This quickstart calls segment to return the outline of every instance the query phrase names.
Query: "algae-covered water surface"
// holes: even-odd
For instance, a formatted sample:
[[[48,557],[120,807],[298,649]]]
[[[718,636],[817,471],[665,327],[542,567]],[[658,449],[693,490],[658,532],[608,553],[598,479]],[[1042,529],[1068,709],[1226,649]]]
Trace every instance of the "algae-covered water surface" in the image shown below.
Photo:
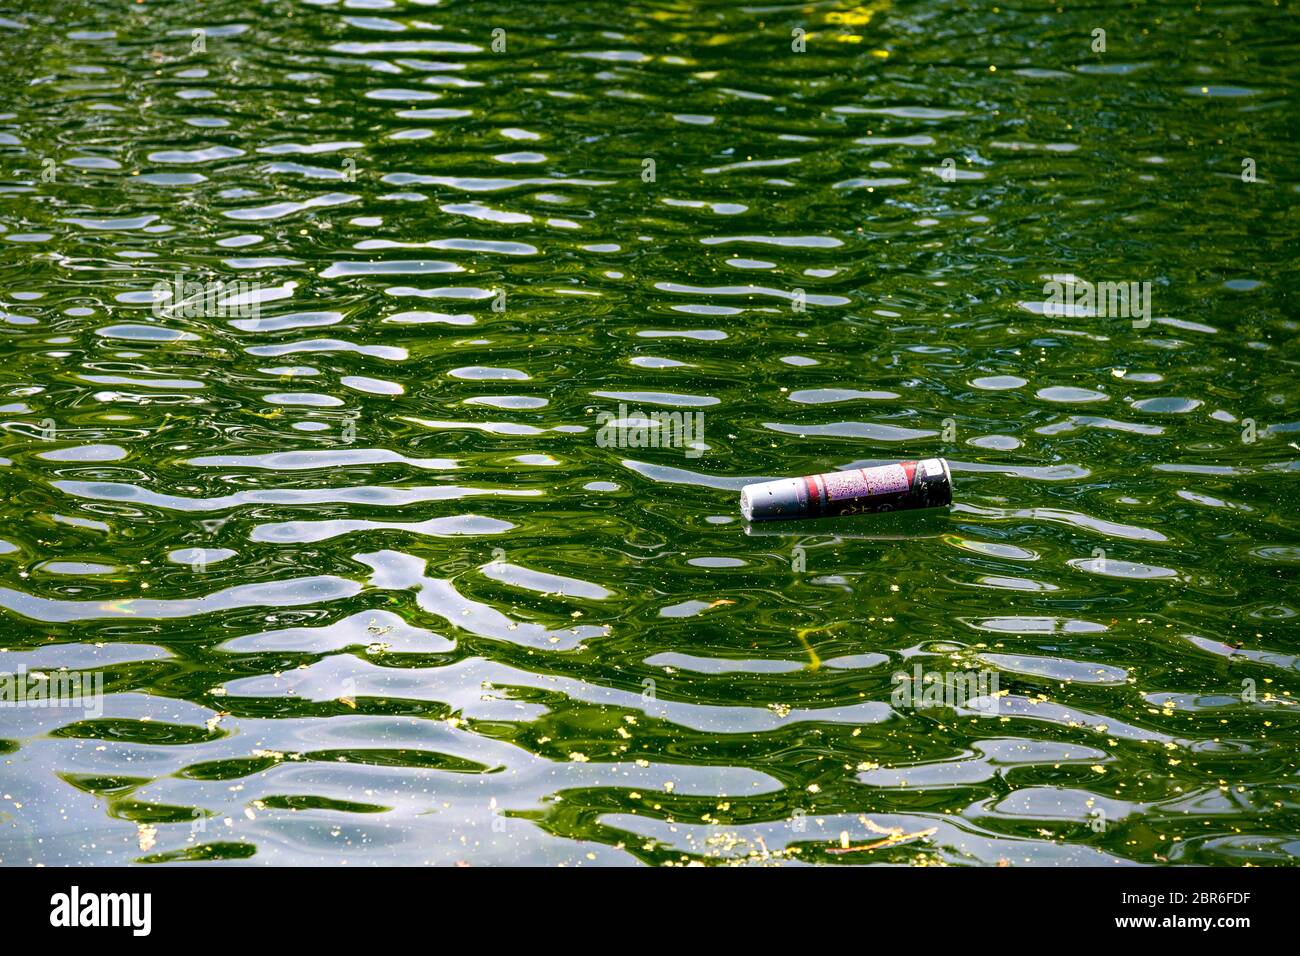
[[[0,12],[0,864],[675,864],[692,863],[1032,865],[1295,864],[1300,857],[1300,439],[1296,9],[1288,3],[611,3],[46,0]],[[951,466],[952,508],[823,520],[747,523],[737,505],[745,483],[939,456]]]

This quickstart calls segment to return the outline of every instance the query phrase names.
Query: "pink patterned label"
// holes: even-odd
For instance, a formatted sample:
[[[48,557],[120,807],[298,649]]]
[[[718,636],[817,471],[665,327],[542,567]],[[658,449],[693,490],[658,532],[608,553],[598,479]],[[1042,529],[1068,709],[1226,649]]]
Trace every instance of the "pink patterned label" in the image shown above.
[[[833,501],[863,497],[902,493],[908,491],[910,484],[906,471],[901,465],[891,464],[853,471],[829,473],[821,476],[829,500]]]

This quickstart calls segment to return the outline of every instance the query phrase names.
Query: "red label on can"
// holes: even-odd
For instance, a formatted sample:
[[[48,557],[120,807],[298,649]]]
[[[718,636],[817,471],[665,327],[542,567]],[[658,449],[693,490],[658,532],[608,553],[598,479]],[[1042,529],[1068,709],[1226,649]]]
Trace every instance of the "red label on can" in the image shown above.
[[[857,498],[904,493],[908,491],[911,483],[905,468],[899,464],[891,464],[847,472],[833,472],[821,476],[829,500],[833,501]]]

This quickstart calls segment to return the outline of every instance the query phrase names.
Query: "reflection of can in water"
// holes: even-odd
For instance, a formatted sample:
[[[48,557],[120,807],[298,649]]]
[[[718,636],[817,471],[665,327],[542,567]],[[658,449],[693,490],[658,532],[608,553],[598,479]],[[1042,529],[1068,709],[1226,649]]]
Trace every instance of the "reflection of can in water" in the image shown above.
[[[917,461],[906,461],[866,468],[751,484],[742,488],[740,506],[745,519],[753,521],[825,517],[947,506],[952,502],[951,475],[947,462],[939,457]]]

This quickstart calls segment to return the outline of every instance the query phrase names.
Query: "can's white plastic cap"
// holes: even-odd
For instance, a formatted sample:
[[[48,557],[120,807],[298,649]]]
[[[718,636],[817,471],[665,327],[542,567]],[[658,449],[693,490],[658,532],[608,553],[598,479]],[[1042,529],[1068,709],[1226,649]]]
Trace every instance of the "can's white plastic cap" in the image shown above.
[[[787,478],[747,485],[742,488],[740,499],[741,514],[749,521],[783,517],[804,517],[799,493],[803,488],[803,479]]]

